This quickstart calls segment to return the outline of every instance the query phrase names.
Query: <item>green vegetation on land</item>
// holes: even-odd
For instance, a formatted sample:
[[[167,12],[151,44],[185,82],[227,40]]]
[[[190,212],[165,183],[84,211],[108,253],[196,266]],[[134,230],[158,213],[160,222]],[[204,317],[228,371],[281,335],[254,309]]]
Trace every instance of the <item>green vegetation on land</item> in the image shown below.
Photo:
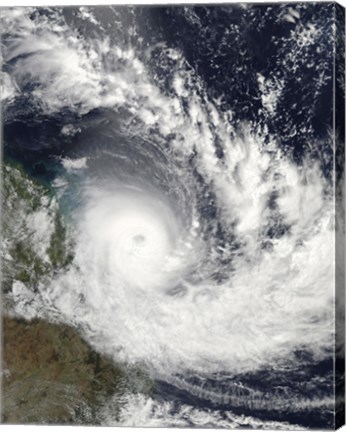
[[[29,178],[19,166],[4,163],[3,167],[2,208],[2,281],[3,292],[8,293],[11,289],[15,281],[19,281],[35,292],[39,282],[43,282],[58,271],[70,265],[73,259],[73,253],[71,241],[69,241],[66,225],[55,200],[51,197],[47,188]],[[47,226],[35,227],[31,226],[32,222],[39,214],[43,215],[43,220]],[[39,241],[35,232],[38,228],[42,231]]]

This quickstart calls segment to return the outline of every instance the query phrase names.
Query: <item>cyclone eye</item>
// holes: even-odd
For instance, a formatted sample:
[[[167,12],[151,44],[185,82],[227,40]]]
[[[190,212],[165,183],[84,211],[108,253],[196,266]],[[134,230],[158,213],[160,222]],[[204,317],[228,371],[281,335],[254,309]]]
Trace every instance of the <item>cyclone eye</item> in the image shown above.
[[[135,243],[139,245],[140,244],[144,243],[146,239],[144,235],[140,234],[139,234],[135,236],[134,235],[133,239]]]

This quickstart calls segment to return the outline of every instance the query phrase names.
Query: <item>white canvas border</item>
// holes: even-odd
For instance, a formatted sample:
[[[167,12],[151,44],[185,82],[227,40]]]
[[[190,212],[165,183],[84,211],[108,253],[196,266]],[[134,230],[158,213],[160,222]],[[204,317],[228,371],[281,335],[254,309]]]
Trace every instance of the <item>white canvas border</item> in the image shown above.
[[[133,0],[129,1],[119,0],[45,0],[0,0],[0,7],[36,6],[75,6],[82,5],[87,6],[110,5],[124,5],[128,4],[132,5],[143,4],[191,4],[195,3],[202,4],[243,3],[277,3],[279,0],[243,0],[239,1],[235,0],[222,1],[204,0],[199,0],[195,2],[190,1],[178,0]],[[19,431],[28,432],[43,432],[47,431],[60,432],[93,432],[97,431],[98,427],[72,426],[40,426],[36,425],[32,426],[24,425],[0,425],[0,431],[9,432],[15,432]],[[212,432],[220,432],[220,429],[199,429],[195,428],[191,429],[187,428],[154,428],[108,427],[107,429],[111,431],[136,432],[172,432],[172,430],[175,432],[201,432],[205,431]],[[346,8],[346,0],[337,0],[337,2]],[[346,425],[339,429],[342,432],[346,432]],[[244,432],[252,432],[249,430],[241,429]],[[304,0],[311,2],[316,2],[316,0]],[[269,430],[267,432],[277,432]]]

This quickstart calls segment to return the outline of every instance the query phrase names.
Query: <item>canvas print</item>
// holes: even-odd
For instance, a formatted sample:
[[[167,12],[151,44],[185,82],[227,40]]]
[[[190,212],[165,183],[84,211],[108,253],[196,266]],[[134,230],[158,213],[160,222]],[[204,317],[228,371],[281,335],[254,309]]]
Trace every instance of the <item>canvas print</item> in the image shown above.
[[[344,424],[344,56],[345,10],[335,2],[248,3],[174,5],[27,7],[1,8],[1,134],[2,138],[1,287],[1,420],[2,424],[94,425],[105,426],[273,429],[284,430],[335,429]]]

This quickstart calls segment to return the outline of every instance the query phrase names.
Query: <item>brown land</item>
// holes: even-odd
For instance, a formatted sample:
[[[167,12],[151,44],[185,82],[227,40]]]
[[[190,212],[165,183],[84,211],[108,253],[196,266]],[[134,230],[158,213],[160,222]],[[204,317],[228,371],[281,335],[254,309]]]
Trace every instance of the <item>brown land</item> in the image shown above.
[[[74,329],[64,325],[52,324],[42,320],[34,320],[30,322],[4,317],[2,329],[3,340],[2,361],[2,423],[15,424],[25,424],[30,423],[43,424],[96,424],[95,410],[107,397],[121,390],[124,379],[124,373],[113,362],[93,351]]]

